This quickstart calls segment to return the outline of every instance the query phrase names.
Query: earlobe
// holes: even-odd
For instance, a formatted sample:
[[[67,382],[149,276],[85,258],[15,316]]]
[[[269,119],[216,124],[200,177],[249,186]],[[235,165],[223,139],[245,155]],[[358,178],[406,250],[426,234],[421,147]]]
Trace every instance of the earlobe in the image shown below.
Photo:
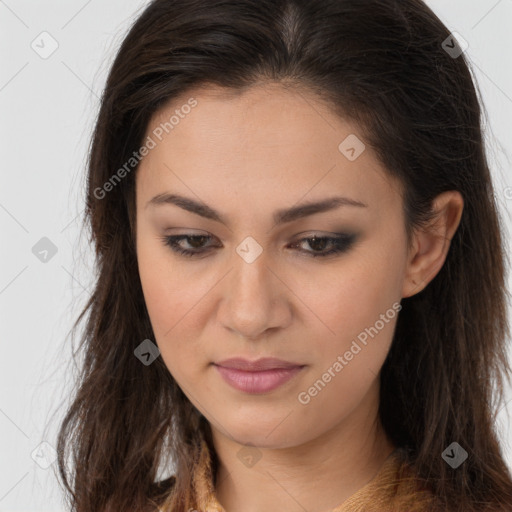
[[[409,256],[402,294],[403,299],[412,296],[422,291],[434,278],[438,274],[445,262],[448,254],[452,239],[460,225],[464,204],[463,196],[457,191],[448,191],[437,196],[433,203],[433,210],[437,213],[429,225],[417,230],[414,234],[414,241]]]

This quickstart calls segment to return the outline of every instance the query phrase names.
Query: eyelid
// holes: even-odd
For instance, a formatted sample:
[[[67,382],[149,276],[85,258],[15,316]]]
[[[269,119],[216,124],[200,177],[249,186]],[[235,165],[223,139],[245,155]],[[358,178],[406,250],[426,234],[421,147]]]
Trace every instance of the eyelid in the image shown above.
[[[304,239],[316,237],[319,238],[344,238],[349,239],[356,235],[351,231],[347,230],[347,231],[336,232],[315,230],[307,230],[294,235],[291,243],[301,242]],[[172,228],[173,232],[167,232],[171,230],[164,230],[167,237],[171,236],[178,237],[193,237],[200,236],[209,237],[209,238],[218,240],[220,238],[207,231],[203,230],[198,230],[191,228]],[[175,229],[183,231],[174,232]]]
[[[296,240],[288,245],[293,249],[300,249],[292,251],[299,257],[328,260],[342,255],[350,250],[359,236],[354,233],[347,233],[325,234],[317,232],[312,233],[304,232],[296,236]],[[165,245],[169,247],[174,252],[181,256],[194,259],[201,259],[201,257],[207,257],[211,250],[220,247],[214,244],[210,244],[196,249],[183,249],[179,242],[184,239],[199,237],[211,240],[213,238],[218,239],[213,235],[206,233],[197,234],[189,231],[186,233],[182,233],[160,237]],[[312,251],[298,248],[304,242],[314,240],[314,239],[327,240],[332,247],[329,251]]]

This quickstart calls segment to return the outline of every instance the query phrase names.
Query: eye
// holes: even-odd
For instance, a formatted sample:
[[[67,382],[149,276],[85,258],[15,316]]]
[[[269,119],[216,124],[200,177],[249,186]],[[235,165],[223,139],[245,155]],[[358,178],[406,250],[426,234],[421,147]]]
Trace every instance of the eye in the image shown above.
[[[168,236],[163,237],[164,245],[169,246],[171,250],[179,254],[191,257],[202,253],[206,253],[208,251],[202,250],[204,242],[212,238],[211,236],[207,235],[184,234],[180,235]],[[183,247],[181,241],[187,241],[188,247]]]
[[[338,234],[334,236],[315,236],[303,238],[291,245],[292,249],[293,248],[306,244],[313,250],[301,250],[300,252],[304,253],[311,257],[324,257],[345,252],[351,247],[355,240],[356,235],[348,234]],[[205,243],[213,238],[209,235],[183,234],[180,235],[166,236],[162,238],[164,245],[170,247],[173,252],[190,257],[203,255],[209,252],[215,245],[206,246]],[[331,247],[327,250],[326,251],[326,247]],[[182,242],[186,242],[185,246]]]
[[[347,234],[338,234],[335,236],[330,237],[326,236],[321,237],[316,235],[308,238],[303,238],[297,243],[292,246],[294,247],[305,243],[314,251],[302,251],[308,253],[308,256],[315,257],[324,257],[345,252],[351,247],[355,240],[356,236]],[[329,250],[325,250],[326,246],[331,248]]]

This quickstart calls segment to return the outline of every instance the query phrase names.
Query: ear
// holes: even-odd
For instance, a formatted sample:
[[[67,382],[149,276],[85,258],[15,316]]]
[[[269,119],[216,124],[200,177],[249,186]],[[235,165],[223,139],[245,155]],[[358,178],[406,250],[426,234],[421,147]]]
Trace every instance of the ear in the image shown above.
[[[435,217],[429,225],[415,232],[413,242],[409,255],[402,293],[403,298],[412,296],[420,292],[431,282],[441,269],[445,262],[450,247],[451,241],[460,223],[464,206],[464,201],[461,194],[457,191],[447,191],[437,196],[433,202],[433,208],[436,213]]]

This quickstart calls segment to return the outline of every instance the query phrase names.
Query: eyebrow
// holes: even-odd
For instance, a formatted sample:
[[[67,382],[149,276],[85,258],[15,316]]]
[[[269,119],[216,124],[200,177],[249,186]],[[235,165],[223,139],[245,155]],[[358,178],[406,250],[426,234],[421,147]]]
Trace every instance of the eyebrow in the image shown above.
[[[297,206],[293,206],[289,208],[277,210],[272,217],[276,225],[288,223],[314,214],[326,212],[343,206],[368,207],[367,204],[346,197],[336,196],[317,201],[303,203]],[[227,226],[228,222],[221,214],[206,204],[180,195],[168,193],[163,193],[154,197],[146,203],[146,207],[168,204],[173,204],[185,210],[211,220],[222,223]]]

